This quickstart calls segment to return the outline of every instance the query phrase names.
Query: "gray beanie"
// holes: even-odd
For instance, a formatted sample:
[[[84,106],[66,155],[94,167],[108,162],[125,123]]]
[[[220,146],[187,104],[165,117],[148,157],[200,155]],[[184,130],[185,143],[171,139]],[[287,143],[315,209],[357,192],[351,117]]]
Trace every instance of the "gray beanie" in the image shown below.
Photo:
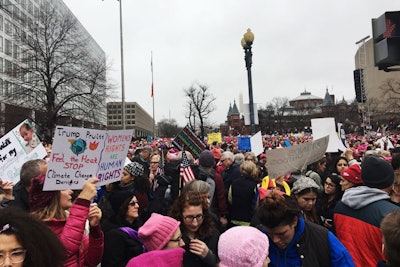
[[[317,190],[321,189],[320,188],[318,185],[312,178],[308,177],[302,177],[295,182],[294,181],[293,187],[291,191],[293,194],[297,194],[304,190],[309,188],[313,188]]]

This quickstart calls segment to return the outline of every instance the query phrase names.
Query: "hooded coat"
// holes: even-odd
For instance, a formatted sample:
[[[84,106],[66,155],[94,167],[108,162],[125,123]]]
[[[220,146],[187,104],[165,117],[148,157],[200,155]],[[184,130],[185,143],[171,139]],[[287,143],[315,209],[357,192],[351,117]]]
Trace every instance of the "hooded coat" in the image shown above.
[[[358,186],[346,190],[342,198],[335,207],[334,216],[334,220],[337,237],[349,251],[357,267],[358,266],[375,266],[379,260],[383,259],[382,248],[382,234],[380,228],[380,223],[385,215],[395,210],[400,208],[389,201],[390,199],[388,193],[379,189],[362,186]]]

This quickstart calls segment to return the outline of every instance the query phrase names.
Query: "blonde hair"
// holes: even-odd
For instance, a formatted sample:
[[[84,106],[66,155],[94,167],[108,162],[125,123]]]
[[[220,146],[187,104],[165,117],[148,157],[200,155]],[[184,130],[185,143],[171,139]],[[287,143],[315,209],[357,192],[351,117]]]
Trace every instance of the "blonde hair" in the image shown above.
[[[32,215],[39,219],[43,221],[48,221],[54,219],[67,219],[68,215],[68,213],[61,207],[60,200],[60,191],[57,191],[56,195],[54,197],[51,201],[50,204],[40,209],[33,212],[32,211]]]
[[[254,178],[252,179],[257,180],[258,176],[259,170],[256,164],[252,161],[244,161],[240,166],[240,173],[244,176]]]

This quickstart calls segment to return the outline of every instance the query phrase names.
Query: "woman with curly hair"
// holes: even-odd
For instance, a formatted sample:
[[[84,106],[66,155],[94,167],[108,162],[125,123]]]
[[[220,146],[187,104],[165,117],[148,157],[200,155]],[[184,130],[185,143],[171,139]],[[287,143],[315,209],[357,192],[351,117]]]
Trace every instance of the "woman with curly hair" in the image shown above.
[[[29,214],[19,209],[10,208],[0,209],[0,266],[12,266],[16,267],[23,266],[40,266],[57,267],[62,266],[66,256],[66,251],[56,235],[43,223]]]
[[[199,193],[190,191],[184,194],[180,195],[173,205],[170,211],[169,216],[181,222],[180,226],[182,234],[182,237],[185,243],[184,266],[189,266],[194,267],[199,266],[216,266],[218,262],[217,251],[218,240],[220,234],[214,223],[207,203],[203,195]]]

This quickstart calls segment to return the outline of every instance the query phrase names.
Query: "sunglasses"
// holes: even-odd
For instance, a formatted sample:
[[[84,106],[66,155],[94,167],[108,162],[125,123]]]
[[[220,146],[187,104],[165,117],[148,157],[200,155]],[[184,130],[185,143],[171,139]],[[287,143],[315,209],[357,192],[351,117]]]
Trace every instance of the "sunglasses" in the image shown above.
[[[139,207],[139,202],[137,201],[131,201],[130,203],[129,201],[129,206],[135,206],[137,204]]]

